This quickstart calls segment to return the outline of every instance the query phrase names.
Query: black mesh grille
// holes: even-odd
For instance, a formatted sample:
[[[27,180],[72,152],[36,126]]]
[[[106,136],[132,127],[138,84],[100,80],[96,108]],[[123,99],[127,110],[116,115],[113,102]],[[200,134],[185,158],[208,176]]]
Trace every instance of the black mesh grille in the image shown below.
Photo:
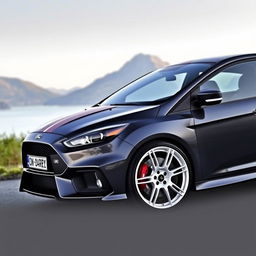
[[[58,197],[58,194],[56,185],[54,177],[52,176],[36,175],[31,173],[25,172],[23,172],[22,178],[21,180],[20,191],[26,191],[34,193],[38,193],[41,195]]]
[[[41,143],[29,142],[24,142],[22,148],[22,156],[23,166],[24,168],[28,168],[27,163],[27,155],[42,156],[47,157],[47,171],[43,171],[46,172],[59,174],[62,173],[66,170],[67,166],[65,163],[62,159],[50,145],[45,144]]]

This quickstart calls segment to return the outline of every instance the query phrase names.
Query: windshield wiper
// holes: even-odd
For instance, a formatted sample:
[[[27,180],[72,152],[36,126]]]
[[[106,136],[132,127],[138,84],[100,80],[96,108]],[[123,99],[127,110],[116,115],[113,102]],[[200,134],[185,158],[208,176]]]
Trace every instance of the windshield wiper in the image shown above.
[[[127,104],[127,106],[132,105],[130,106],[136,105],[134,106],[143,105],[142,103],[112,103],[114,104],[110,104],[110,106],[120,106],[118,105],[122,106],[126,106]]]

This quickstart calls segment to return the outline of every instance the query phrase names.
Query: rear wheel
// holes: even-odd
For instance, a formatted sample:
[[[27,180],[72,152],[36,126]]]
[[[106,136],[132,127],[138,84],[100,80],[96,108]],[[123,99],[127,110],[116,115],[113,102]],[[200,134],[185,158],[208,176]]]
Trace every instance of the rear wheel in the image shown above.
[[[162,142],[153,142],[140,149],[131,165],[129,181],[129,185],[131,194],[152,207],[160,209],[164,209],[172,207],[182,200],[186,194],[189,188],[191,177],[191,170],[189,161],[184,152],[173,144]]]

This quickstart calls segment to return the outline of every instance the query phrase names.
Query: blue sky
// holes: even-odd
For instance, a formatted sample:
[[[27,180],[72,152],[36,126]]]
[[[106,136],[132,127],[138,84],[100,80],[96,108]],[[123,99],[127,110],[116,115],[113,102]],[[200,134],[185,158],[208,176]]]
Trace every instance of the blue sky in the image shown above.
[[[170,1],[162,0],[64,0],[0,0],[0,58],[0,76],[13,76],[32,81],[44,87],[70,88],[76,86],[84,86],[96,78],[117,69],[126,61],[136,54],[141,52],[157,55],[164,60],[174,63],[194,58],[241,53],[256,52],[256,21],[255,17],[256,1],[252,0],[217,0],[213,1],[205,0]]]

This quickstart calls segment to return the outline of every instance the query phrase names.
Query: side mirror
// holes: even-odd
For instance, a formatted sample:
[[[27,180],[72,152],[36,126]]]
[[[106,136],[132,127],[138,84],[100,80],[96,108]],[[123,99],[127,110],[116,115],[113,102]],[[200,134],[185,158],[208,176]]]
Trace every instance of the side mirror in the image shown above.
[[[208,90],[206,91],[202,91],[197,94],[195,100],[196,104],[200,106],[207,105],[211,105],[220,104],[222,101],[222,93],[218,90]]]

